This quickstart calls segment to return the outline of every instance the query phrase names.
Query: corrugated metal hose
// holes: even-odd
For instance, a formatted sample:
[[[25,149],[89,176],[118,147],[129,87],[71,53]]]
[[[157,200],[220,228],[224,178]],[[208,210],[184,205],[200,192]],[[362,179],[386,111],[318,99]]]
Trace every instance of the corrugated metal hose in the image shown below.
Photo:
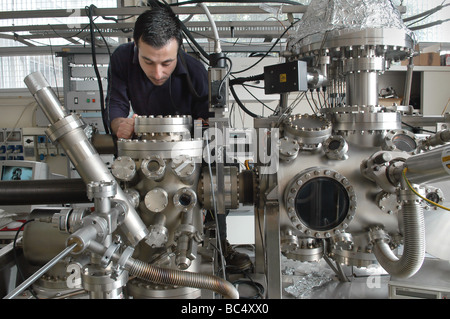
[[[425,226],[423,212],[423,208],[417,200],[412,199],[403,201],[403,207],[402,212],[403,216],[404,236],[404,248],[402,256],[399,258],[392,252],[387,242],[380,240],[375,240],[374,253],[381,266],[391,275],[400,278],[408,278],[412,276],[421,268],[425,254]]]
[[[130,259],[129,263],[132,266],[127,267],[130,275],[135,276],[139,278],[153,283],[179,286],[183,286],[211,290],[216,292],[228,299],[239,299],[239,294],[236,288],[229,282],[219,277],[211,275],[184,271],[173,269],[168,269],[157,267],[135,259],[133,260]]]

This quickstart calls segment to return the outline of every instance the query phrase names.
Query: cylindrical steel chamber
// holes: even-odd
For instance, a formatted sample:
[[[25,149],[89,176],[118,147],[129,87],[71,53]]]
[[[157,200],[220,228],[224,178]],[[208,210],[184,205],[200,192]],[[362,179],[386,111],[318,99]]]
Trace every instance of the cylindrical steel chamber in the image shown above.
[[[24,81],[40,106],[48,117],[51,125],[46,132],[53,142],[58,142],[64,150],[86,184],[92,181],[114,181],[114,178],[98,154],[89,141],[83,129],[84,123],[81,118],[74,114],[69,116],[65,109],[55,97],[49,85],[41,73],[36,72],[27,76]],[[119,186],[115,197],[127,204],[128,209],[125,220],[120,226],[121,230],[132,245],[135,245],[147,236],[148,231],[136,211],[133,205],[129,203],[128,198]]]

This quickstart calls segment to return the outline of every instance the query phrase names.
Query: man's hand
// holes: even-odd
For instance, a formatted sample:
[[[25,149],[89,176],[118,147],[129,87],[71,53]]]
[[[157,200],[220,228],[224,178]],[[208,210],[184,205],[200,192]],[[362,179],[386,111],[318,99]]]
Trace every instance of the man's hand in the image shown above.
[[[111,124],[112,131],[116,134],[117,138],[120,138],[129,139],[133,136],[134,132],[134,126],[135,118],[138,116],[135,114],[130,118],[117,118],[112,121]]]

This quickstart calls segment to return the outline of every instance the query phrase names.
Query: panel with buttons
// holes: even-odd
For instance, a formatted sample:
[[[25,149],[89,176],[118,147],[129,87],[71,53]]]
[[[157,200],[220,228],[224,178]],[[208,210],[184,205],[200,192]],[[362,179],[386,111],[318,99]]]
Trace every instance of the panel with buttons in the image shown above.
[[[0,160],[24,160],[25,158],[24,152],[24,148],[22,136],[22,129],[14,129],[2,128],[0,131]]]
[[[67,94],[66,108],[71,111],[101,111],[99,92],[97,91],[68,91]]]

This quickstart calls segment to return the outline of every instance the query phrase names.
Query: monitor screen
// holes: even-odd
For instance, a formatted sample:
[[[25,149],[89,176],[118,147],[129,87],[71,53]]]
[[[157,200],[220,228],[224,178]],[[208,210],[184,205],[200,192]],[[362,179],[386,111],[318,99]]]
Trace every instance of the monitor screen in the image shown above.
[[[29,180],[47,179],[50,177],[48,164],[43,162],[28,161],[22,160],[4,160],[0,162],[0,181]]]
[[[33,169],[32,167],[20,166],[6,166],[6,165],[2,167],[1,178],[1,180],[5,181],[20,180],[32,180],[33,176]]]

